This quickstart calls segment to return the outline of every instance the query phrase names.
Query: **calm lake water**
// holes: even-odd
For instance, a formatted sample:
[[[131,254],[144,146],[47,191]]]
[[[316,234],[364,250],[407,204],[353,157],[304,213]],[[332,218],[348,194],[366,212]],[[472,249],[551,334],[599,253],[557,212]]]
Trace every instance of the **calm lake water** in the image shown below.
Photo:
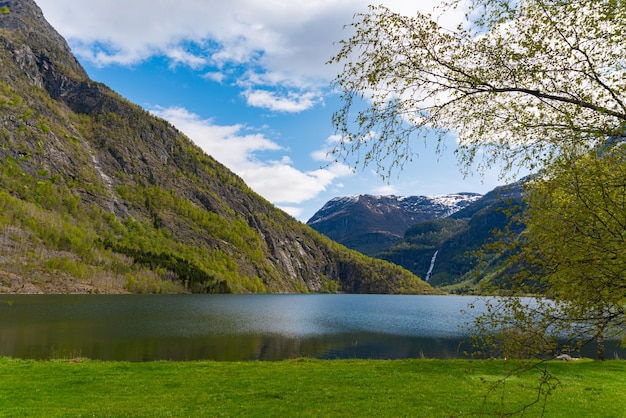
[[[462,357],[462,351],[468,349],[465,324],[472,321],[470,314],[461,313],[475,297],[448,296],[346,295],[4,295],[0,299],[13,301],[12,305],[0,304],[0,356],[40,359],[79,357],[106,360],[148,361],[153,360],[276,360],[301,357],[328,359],[343,358],[380,358],[389,359],[422,357],[439,358]]]

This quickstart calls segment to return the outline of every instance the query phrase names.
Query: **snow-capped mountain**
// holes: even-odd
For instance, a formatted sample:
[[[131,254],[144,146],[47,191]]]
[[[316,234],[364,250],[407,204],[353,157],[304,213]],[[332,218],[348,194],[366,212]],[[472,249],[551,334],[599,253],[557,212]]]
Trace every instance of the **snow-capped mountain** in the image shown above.
[[[326,203],[307,223],[311,227],[340,243],[368,255],[374,255],[387,248],[402,239],[409,226],[423,221],[446,217],[462,209],[481,198],[482,195],[475,193],[458,193],[454,194],[431,196],[398,196],[390,195],[386,196],[364,195],[337,197]]]

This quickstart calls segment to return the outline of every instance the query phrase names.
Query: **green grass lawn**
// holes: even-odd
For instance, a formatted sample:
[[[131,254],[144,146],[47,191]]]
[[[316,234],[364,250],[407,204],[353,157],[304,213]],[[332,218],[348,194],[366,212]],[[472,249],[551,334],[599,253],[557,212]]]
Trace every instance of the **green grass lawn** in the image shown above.
[[[509,378],[504,386],[484,400],[494,383],[520,363],[497,360],[398,360],[392,361],[370,360],[300,360],[273,362],[155,362],[137,363],[78,360],[31,361],[2,358],[0,362],[0,414],[4,416],[321,416],[377,417],[382,416],[449,417],[488,416],[513,411],[537,398],[537,386],[541,373],[540,369]],[[546,417],[626,417],[626,361],[595,362],[583,360],[576,362],[551,362],[548,370],[560,380],[547,402],[545,412]],[[536,404],[526,411],[526,416],[541,416],[542,404]]]

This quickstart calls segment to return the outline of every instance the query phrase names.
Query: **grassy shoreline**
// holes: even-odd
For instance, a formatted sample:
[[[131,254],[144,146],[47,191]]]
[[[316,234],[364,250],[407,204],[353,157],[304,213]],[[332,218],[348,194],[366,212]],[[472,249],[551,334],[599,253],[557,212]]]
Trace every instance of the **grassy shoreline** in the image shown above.
[[[105,362],[81,359],[41,361],[0,358],[0,415],[7,416],[356,416],[402,416],[461,417],[496,414],[515,410],[537,398],[536,387],[542,372],[538,369],[508,380],[503,390],[494,391],[483,401],[493,384],[520,364],[515,362],[498,360],[314,360],[306,359],[272,362],[215,362],[211,361],[134,363],[126,362]],[[598,417],[626,417],[626,397],[620,395],[626,393],[626,362],[617,360],[602,362],[583,360],[575,362],[549,362],[549,371],[557,376],[560,382],[546,404],[545,417],[591,416]],[[536,403],[526,412],[526,416],[540,416],[542,406]]]

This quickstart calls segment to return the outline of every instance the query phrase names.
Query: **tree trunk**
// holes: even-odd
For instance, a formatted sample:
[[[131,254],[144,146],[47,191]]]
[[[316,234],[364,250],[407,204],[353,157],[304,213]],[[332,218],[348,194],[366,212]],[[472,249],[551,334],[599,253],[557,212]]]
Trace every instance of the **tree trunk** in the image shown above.
[[[598,332],[596,337],[597,345],[597,360],[602,361],[604,361],[604,325],[602,322],[598,327]]]

